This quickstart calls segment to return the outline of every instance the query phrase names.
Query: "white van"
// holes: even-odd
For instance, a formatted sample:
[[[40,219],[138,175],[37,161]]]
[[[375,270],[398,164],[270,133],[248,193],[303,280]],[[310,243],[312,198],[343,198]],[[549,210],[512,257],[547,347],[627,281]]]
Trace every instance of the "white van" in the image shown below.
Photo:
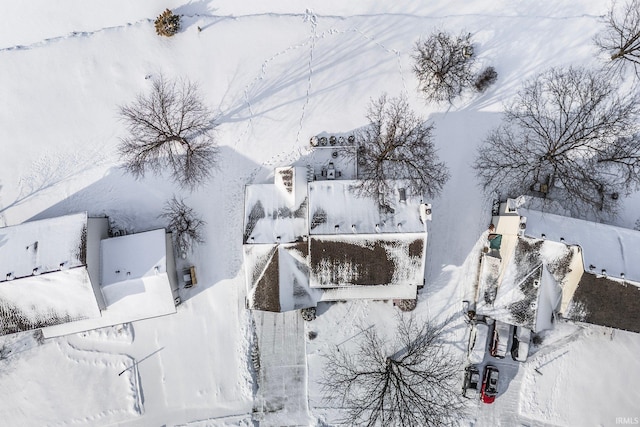
[[[468,359],[471,364],[477,364],[482,363],[486,351],[487,341],[489,334],[489,328],[487,324],[483,323],[474,323],[471,327],[469,338],[468,351]]]
[[[499,358],[503,358],[507,355],[509,339],[511,335],[510,331],[511,325],[500,321],[496,321],[494,327],[492,343],[490,352],[493,357]]]

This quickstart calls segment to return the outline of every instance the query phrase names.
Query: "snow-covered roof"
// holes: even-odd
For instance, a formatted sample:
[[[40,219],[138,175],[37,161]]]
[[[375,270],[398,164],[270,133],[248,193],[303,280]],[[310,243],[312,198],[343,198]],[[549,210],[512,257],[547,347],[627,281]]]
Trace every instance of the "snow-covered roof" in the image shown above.
[[[335,234],[414,233],[423,233],[427,230],[420,218],[420,207],[422,200],[411,196],[405,190],[401,202],[402,181],[394,181],[394,197],[386,202],[391,209],[385,212],[381,211],[377,199],[359,195],[356,185],[357,181],[347,180],[337,180],[333,181],[316,181],[309,183],[309,207],[310,235]]]
[[[63,324],[43,329],[45,337],[57,336],[174,313],[176,309],[167,270],[167,256],[166,233],[164,229],[150,231],[101,240],[101,288],[107,306],[101,317]]]
[[[640,251],[640,232],[634,230],[603,224],[526,209],[519,209],[520,214],[526,217],[526,235],[539,238],[544,234],[546,239],[557,241],[564,239],[565,243],[578,245],[582,248],[585,270],[600,274],[604,269],[607,275],[632,281],[640,282],[640,264],[637,260],[636,254]]]
[[[101,285],[104,291],[111,285],[117,283],[136,280],[158,275],[166,272],[166,244],[165,237],[166,233],[164,229],[150,231],[101,240]]]
[[[249,308],[266,311],[280,312],[315,306],[318,298],[315,291],[309,288],[309,275],[306,257],[308,250],[307,242],[300,242],[291,244],[260,244],[244,246],[244,255],[247,274],[248,303]]]
[[[87,213],[81,213],[59,217],[29,222],[0,229],[0,335],[39,328],[80,319],[85,319],[99,316],[100,312],[86,267],[87,241]]]
[[[263,243],[294,242],[307,233],[307,169],[303,167],[276,168],[273,184],[258,184],[248,185],[245,190],[244,237],[244,243]]]
[[[418,235],[413,233],[325,236],[312,236],[309,243],[310,287],[334,288],[364,285],[383,285],[389,289],[390,295],[394,293],[392,287],[405,285],[418,286],[423,285],[426,237],[426,233]],[[368,298],[362,294],[360,298]]]
[[[505,262],[488,255],[483,255],[479,281],[480,293],[476,310],[479,314],[487,315],[504,322],[537,331],[549,328],[552,312],[559,308],[561,297],[561,289],[571,271],[573,259],[580,256],[578,249],[558,242],[523,237],[517,239],[517,243]]]
[[[7,281],[0,284],[0,335],[30,330],[77,320],[99,317],[100,313],[86,267],[82,266],[69,269]]]
[[[30,222],[8,227],[0,228],[0,282],[30,276],[34,274],[42,274],[60,270],[82,266],[86,264],[86,248],[87,216],[86,212]]]
[[[423,284],[426,241],[426,221],[430,214],[421,200],[408,195],[400,181],[395,181],[395,196],[383,212],[375,198],[359,196],[353,180],[316,181],[307,183],[309,169],[300,167],[276,168],[273,184],[247,186],[245,196],[245,219],[244,252],[249,308],[278,312],[316,305],[318,300],[340,300],[356,298],[388,299],[393,298],[416,298],[417,286]]]

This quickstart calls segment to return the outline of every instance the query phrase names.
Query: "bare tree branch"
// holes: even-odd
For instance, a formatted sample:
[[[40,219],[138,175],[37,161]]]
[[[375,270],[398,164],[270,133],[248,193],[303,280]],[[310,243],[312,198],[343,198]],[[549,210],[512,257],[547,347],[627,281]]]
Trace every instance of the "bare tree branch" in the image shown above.
[[[640,0],[629,0],[620,6],[616,1],[613,1],[606,18],[606,26],[604,30],[596,36],[594,41],[599,50],[609,56],[612,66],[619,71],[623,70],[627,65],[632,65],[636,75],[640,77]]]
[[[380,336],[374,328],[361,329],[354,351],[334,349],[325,354],[324,376],[321,382],[326,400],[343,408],[346,414],[341,422],[353,425],[380,426],[450,426],[464,412],[465,404],[459,392],[461,364],[448,350],[442,339],[444,324],[438,325],[409,316],[399,316],[392,338]]]
[[[506,106],[502,125],[490,132],[479,149],[474,167],[484,189],[512,196],[529,193],[536,183],[545,183],[553,188],[562,204],[570,210],[584,209],[585,205],[597,211],[615,211],[618,193],[628,194],[640,184],[640,141],[637,135],[638,104],[633,96],[620,97],[607,77],[599,73],[579,68],[564,69],[552,69],[527,82],[512,102]]]
[[[173,232],[174,241],[177,247],[182,251],[187,252],[196,244],[204,243],[203,229],[206,224],[206,222],[199,218],[193,209],[185,204],[184,201],[173,196],[170,200],[166,202],[162,213],[159,217],[166,219],[168,222],[167,229]]]
[[[406,99],[402,97],[389,98],[385,94],[371,102],[368,109],[367,118],[370,123],[358,133],[359,145],[349,153],[357,160],[358,167],[359,189],[363,194],[377,198],[382,206],[394,190],[393,180],[404,180],[410,193],[416,195],[434,197],[439,194],[449,177],[449,173],[445,164],[439,160],[433,141],[433,124],[428,124],[411,110]]]
[[[433,32],[426,40],[417,41],[413,54],[414,64],[413,69],[420,83],[420,89],[427,100],[439,102],[444,101],[452,102],[453,99],[460,95],[462,91],[473,83],[473,69],[476,60],[472,55],[471,34],[462,34],[457,37],[443,31]]]
[[[158,174],[166,169],[170,171],[173,180],[183,187],[192,189],[201,184],[208,177],[215,166],[218,152],[212,133],[214,126],[211,112],[203,103],[198,94],[198,86],[186,80],[176,81],[168,81],[161,76],[154,80],[151,93],[147,95],[140,94],[134,103],[120,107],[120,115],[126,126],[129,134],[120,141],[119,152],[124,161],[124,168],[137,177],[143,177],[148,170]]]

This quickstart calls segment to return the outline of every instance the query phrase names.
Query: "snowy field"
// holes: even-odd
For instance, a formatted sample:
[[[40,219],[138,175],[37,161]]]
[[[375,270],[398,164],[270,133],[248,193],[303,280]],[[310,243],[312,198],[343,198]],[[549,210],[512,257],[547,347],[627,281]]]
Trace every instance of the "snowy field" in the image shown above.
[[[499,122],[502,103],[510,99],[526,79],[552,66],[601,64],[590,39],[601,27],[608,0],[561,0],[553,2],[436,0],[432,1],[252,1],[208,0],[152,2],[59,0],[5,1],[0,51],[0,226],[87,210],[90,215],[109,215],[120,229],[142,231],[164,226],[158,216],[165,201],[179,192],[207,223],[206,240],[187,260],[198,267],[198,286],[180,291],[183,302],[174,315],[38,343],[29,334],[0,340],[11,353],[0,359],[0,424],[11,426],[121,425],[126,426],[175,425],[194,426],[251,425],[256,393],[250,358],[255,326],[244,306],[244,272],[242,268],[242,220],[245,183],[268,182],[274,167],[313,161],[308,138],[319,133],[347,133],[364,125],[367,102],[385,92],[393,96],[406,94],[412,107],[435,124],[436,145],[452,176],[434,205],[427,252],[426,285],[420,294],[417,315],[441,320],[460,312],[476,267],[478,249],[490,218],[491,203],[478,191],[471,166],[475,149],[487,131]],[[542,345],[526,364],[506,364],[495,405],[473,404],[462,424],[478,426],[511,425],[550,426],[615,425],[617,417],[640,417],[640,390],[635,383],[640,376],[640,335],[569,324],[545,335]],[[118,106],[131,101],[159,75],[185,77],[199,83],[202,97],[218,116],[217,139],[221,147],[220,167],[204,186],[191,194],[179,189],[165,177],[148,176],[138,181],[121,171],[116,148],[125,130],[117,115]],[[450,105],[426,105],[418,93],[410,54],[415,41],[437,28],[471,32],[480,64],[495,66],[499,81],[483,94],[469,93]],[[290,420],[308,420],[309,425],[332,425],[341,412],[324,404],[316,381],[322,374],[322,353],[332,346],[349,346],[359,326],[388,326],[397,310],[388,301],[322,304],[316,321],[304,324],[307,360],[308,405],[298,404]],[[157,37],[152,22],[166,6],[183,15],[181,32],[171,39]],[[632,228],[639,215],[640,197],[636,193],[626,200],[615,225]],[[446,335],[463,356],[466,326],[458,316]],[[289,345],[285,339],[273,343],[272,355]]]

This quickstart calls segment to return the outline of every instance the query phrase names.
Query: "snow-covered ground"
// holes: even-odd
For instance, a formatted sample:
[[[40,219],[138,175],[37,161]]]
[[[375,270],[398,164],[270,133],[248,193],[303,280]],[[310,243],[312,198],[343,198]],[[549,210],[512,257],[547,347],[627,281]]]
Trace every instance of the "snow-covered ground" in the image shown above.
[[[39,346],[28,335],[1,340],[16,351],[0,361],[0,420],[7,425],[251,425],[254,391],[250,357],[253,334],[249,313],[244,309],[244,272],[242,268],[242,229],[244,184],[266,181],[273,168],[310,159],[309,137],[323,133],[347,133],[364,125],[367,101],[385,91],[394,96],[406,93],[413,108],[435,123],[436,146],[452,172],[442,195],[434,201],[427,252],[426,281],[416,313],[441,320],[460,310],[476,271],[478,249],[490,217],[490,202],[479,193],[471,167],[474,151],[484,134],[499,122],[502,103],[512,97],[522,81],[551,66],[574,64],[598,66],[591,38],[598,30],[609,3],[603,0],[535,2],[505,0],[400,2],[319,0],[270,2],[218,0],[149,2],[60,0],[3,3],[4,20],[0,43],[0,225],[14,225],[29,219],[86,211],[93,215],[108,214],[118,228],[133,231],[149,230],[164,225],[157,216],[166,200],[179,191],[207,223],[207,241],[187,258],[198,270],[198,286],[180,292],[183,302],[175,315],[136,322],[119,332],[113,329],[49,340]],[[640,335],[588,327],[575,334],[562,330],[551,333],[525,365],[509,364],[499,386],[505,390],[492,406],[473,403],[469,425],[614,425],[616,417],[640,417],[640,395],[633,381],[640,377]],[[221,146],[220,168],[204,186],[191,194],[179,190],[165,178],[149,176],[139,182],[121,172],[115,148],[124,132],[116,109],[150,88],[151,77],[160,75],[183,76],[200,83],[202,97],[218,114],[217,138]],[[469,94],[450,105],[426,105],[417,93],[410,54],[415,41],[437,28],[471,32],[480,63],[496,67],[499,81],[483,95]],[[316,339],[306,341],[310,424],[334,421],[340,411],[323,405],[315,382],[322,373],[322,351],[330,346],[348,346],[359,326],[388,326],[396,311],[389,301],[322,304],[317,321],[305,324],[305,332],[317,332]],[[182,32],[170,39],[156,37],[152,21],[166,6],[184,15]],[[637,219],[640,196],[628,198],[615,224],[631,228]],[[464,352],[465,325],[459,317],[450,328],[452,345]]]

